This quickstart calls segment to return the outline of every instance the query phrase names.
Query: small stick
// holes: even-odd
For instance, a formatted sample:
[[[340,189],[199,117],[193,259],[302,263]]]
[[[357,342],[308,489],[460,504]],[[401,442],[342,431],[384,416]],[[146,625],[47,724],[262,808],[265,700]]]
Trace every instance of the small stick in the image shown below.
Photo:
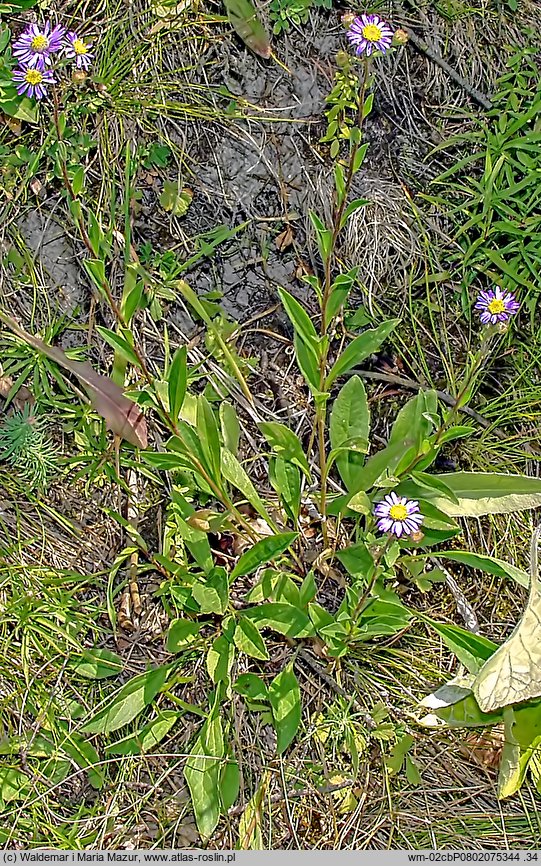
[[[493,106],[489,98],[484,94],[473,86],[465,79],[442,57],[431,49],[426,42],[415,34],[410,28],[403,24],[401,26],[408,35],[410,41],[416,48],[444,70],[450,78],[471,96],[471,98],[487,111],[491,110]],[[405,13],[398,7],[399,14],[403,17]]]

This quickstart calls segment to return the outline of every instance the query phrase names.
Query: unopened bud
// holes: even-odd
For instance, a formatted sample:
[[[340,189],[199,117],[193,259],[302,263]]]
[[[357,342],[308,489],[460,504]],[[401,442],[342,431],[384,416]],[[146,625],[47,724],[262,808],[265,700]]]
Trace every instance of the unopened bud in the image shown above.
[[[356,16],[352,11],[348,11],[341,16],[341,21],[343,25],[346,29],[349,29],[355,20]]]
[[[343,69],[350,65],[350,58],[346,51],[342,50],[338,51],[335,59],[336,63],[339,68]]]
[[[72,81],[75,85],[80,86],[86,81],[87,75],[85,71],[75,69],[72,74]]]
[[[501,334],[505,333],[508,329],[508,324],[510,324],[506,321],[502,321],[497,323],[496,327],[496,331]]]
[[[419,544],[423,540],[425,536],[423,532],[421,530],[417,530],[417,531],[412,532],[410,536],[411,539],[414,543]]]
[[[409,41],[409,36],[407,32],[400,28],[395,31],[393,38],[393,42],[397,45],[404,45]]]

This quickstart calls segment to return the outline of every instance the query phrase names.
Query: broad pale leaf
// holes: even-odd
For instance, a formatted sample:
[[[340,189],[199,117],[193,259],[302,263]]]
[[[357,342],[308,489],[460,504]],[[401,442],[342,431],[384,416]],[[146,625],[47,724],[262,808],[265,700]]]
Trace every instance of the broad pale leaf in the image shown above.
[[[494,473],[468,472],[455,472],[436,476],[448,486],[456,496],[458,503],[453,502],[446,498],[438,496],[437,492],[430,496],[431,502],[451,517],[476,517],[489,514],[508,513],[541,507],[541,478]]]
[[[474,693],[480,707],[485,713],[498,708],[532,699],[541,696],[541,642],[539,638],[541,630],[541,587],[539,581],[537,562],[537,546],[541,532],[539,527],[534,534],[531,547],[531,584],[528,602],[522,618],[510,636],[485,663],[476,677],[473,688]]]

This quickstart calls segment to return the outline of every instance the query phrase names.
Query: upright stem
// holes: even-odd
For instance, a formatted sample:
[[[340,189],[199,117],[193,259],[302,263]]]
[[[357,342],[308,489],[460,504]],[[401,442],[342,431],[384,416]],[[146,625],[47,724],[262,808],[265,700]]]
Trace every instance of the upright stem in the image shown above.
[[[190,457],[196,470],[211,488],[216,497],[239,522],[252,539],[258,540],[258,536],[224,491],[217,485],[196,456],[190,452]],[[138,347],[135,344],[132,348],[144,377],[151,389],[163,421],[170,431],[184,443],[182,434],[163,401],[155,385],[155,381]],[[124,327],[129,326],[120,308],[113,296],[108,282],[104,279],[100,282],[100,286],[115,317],[117,323]],[[59,143],[63,140],[60,124],[58,91],[53,86],[53,116],[56,133]],[[65,161],[61,158],[61,169],[64,186],[71,202],[78,201],[78,197],[74,190],[68,174]],[[90,255],[94,257],[95,253],[81,216],[74,216],[83,242]]]
[[[338,205],[334,207],[329,255],[324,259],[324,277],[321,304],[321,321],[320,330],[321,338],[325,337],[330,324],[327,320],[327,310],[332,288],[332,268],[335,256],[335,250],[355,171],[355,160],[362,142],[361,134],[364,117],[364,106],[366,89],[368,81],[369,59],[364,57],[359,97],[357,127],[359,134],[358,138],[351,147],[344,184],[344,192]],[[316,405],[316,423],[320,470],[320,512],[322,519],[322,529],[324,545],[328,547],[328,533],[326,524],[327,490],[328,471],[325,440],[327,413],[327,399],[321,398]],[[319,390],[324,393],[329,349],[328,342],[321,354],[319,365]]]

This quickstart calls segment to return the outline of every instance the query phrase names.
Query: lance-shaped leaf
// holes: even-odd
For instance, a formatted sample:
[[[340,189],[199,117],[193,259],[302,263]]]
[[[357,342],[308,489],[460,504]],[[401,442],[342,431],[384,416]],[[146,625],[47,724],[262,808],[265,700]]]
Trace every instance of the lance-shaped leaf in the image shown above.
[[[248,47],[255,53],[265,59],[269,59],[271,52],[270,39],[258,16],[256,9],[249,0],[224,0],[228,18],[235,31]]]
[[[39,338],[27,332],[13,319],[5,313],[0,313],[0,320],[25,342],[73,374],[85,389],[96,412],[101,415],[110,430],[136,447],[146,448],[148,443],[146,421],[139,407],[123,394],[122,388],[109,378],[97,373],[88,362],[81,362],[68,358],[62,349],[48,345]]]

